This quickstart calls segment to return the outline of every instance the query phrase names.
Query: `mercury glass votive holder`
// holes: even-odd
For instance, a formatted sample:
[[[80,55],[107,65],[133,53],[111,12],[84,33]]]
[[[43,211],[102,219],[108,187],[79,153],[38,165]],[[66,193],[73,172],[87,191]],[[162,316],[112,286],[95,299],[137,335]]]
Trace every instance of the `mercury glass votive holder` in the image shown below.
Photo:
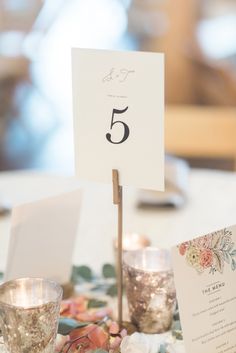
[[[126,252],[123,257],[123,268],[126,287],[126,291],[131,322],[136,325],[139,331],[146,333],[160,333],[168,331],[170,329],[176,304],[176,294],[172,269],[171,264],[170,252],[166,249],[159,249],[151,247],[128,252]]]
[[[0,327],[2,334],[5,347],[8,353],[54,353],[55,341],[57,333],[58,323],[60,308],[60,303],[62,296],[62,288],[55,282],[50,280],[38,278],[23,278],[6,282],[0,286]]]

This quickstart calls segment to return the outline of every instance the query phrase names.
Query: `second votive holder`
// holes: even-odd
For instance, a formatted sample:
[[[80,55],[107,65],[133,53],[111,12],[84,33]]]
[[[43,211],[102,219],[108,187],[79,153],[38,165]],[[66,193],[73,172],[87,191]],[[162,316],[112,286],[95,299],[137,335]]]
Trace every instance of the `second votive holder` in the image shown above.
[[[171,259],[169,250],[149,247],[143,249],[128,251],[123,254],[123,266],[128,304],[131,322],[137,326],[140,332],[149,333],[163,333],[170,329],[176,304],[176,294],[174,282],[173,273],[171,266]]]

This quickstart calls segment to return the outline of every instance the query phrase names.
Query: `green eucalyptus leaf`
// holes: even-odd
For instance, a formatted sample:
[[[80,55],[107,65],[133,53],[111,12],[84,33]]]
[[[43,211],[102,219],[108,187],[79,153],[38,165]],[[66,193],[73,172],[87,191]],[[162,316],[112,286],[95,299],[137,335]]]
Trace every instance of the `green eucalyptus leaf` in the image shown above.
[[[91,289],[91,291],[100,291],[105,292],[105,290],[107,287],[107,285],[103,284],[98,284],[94,285]]]
[[[232,258],[231,267],[231,268],[233,272],[236,268],[236,261],[233,259]]]
[[[118,296],[117,295],[117,286],[118,285],[114,284],[112,285],[107,289],[106,294],[112,297]]]
[[[181,325],[180,320],[175,320],[177,321],[173,321],[172,328],[172,330],[181,330]]]
[[[77,328],[81,328],[86,326],[91,323],[87,322],[80,322],[73,319],[61,317],[59,320],[58,331],[59,334],[63,335],[67,335],[73,330]]]
[[[233,242],[229,244],[228,247],[227,251],[230,252],[233,250],[235,244]]]
[[[89,282],[93,279],[93,275],[91,269],[87,266],[83,265],[81,266],[73,266],[72,271],[72,282],[77,283],[78,283],[80,279],[82,279]]]
[[[96,349],[89,352],[93,353],[107,353],[109,352],[100,348],[98,349]]]
[[[173,317],[174,321],[179,321],[180,319],[179,311],[177,309],[174,313]]]
[[[236,249],[235,249],[229,254],[232,256],[236,256]]]
[[[116,278],[116,276],[115,267],[111,264],[104,264],[102,269],[103,277],[106,278]]]
[[[230,260],[231,260],[229,253],[226,251],[221,252],[223,253],[223,257],[225,261],[229,264],[230,264]]]
[[[99,308],[103,307],[107,305],[107,302],[105,301],[98,300],[94,299],[90,299],[88,303],[88,309],[93,308]]]

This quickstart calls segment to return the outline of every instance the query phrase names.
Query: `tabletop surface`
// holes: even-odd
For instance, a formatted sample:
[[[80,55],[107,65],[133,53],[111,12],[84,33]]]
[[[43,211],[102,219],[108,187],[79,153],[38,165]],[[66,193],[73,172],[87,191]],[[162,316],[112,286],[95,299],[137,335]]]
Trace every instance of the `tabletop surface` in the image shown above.
[[[236,220],[235,214],[236,204],[236,173],[228,172],[204,170],[190,170],[188,199],[185,206],[179,209],[140,209],[136,207],[138,194],[138,190],[133,188],[124,188],[124,233],[135,232],[146,235],[150,239],[153,246],[168,247],[188,239],[234,224]],[[73,178],[68,178],[25,171],[23,172],[4,172],[0,174],[0,200],[8,202],[12,206],[78,188],[82,189],[83,195],[79,226],[73,260],[74,264],[88,264],[98,271],[105,262],[114,262],[113,244],[117,226],[117,211],[112,202],[112,185],[89,183],[81,183]],[[6,261],[10,227],[10,216],[0,218],[0,271],[4,270]]]

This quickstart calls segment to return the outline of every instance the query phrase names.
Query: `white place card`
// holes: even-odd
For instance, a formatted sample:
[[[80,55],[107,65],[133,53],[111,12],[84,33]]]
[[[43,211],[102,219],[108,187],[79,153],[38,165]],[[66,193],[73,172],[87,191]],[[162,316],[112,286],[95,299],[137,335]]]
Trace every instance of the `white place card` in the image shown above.
[[[181,244],[172,249],[172,253],[175,281],[180,312],[180,317],[182,326],[186,352],[191,353],[236,353],[236,226],[232,226]]]
[[[11,232],[5,276],[4,280],[8,280],[23,277],[42,277],[52,279],[62,284],[67,283],[70,279],[72,264],[72,259],[79,218],[81,195],[80,189],[70,192],[15,207],[12,212],[12,217]]]
[[[112,169],[118,169],[121,185],[131,185],[145,189],[164,190],[164,126],[163,122],[164,112],[164,59],[163,54],[142,52],[122,52],[101,50],[79,49],[72,49],[72,68],[73,90],[74,120],[74,131],[76,167],[78,178],[111,183],[112,177]]]

